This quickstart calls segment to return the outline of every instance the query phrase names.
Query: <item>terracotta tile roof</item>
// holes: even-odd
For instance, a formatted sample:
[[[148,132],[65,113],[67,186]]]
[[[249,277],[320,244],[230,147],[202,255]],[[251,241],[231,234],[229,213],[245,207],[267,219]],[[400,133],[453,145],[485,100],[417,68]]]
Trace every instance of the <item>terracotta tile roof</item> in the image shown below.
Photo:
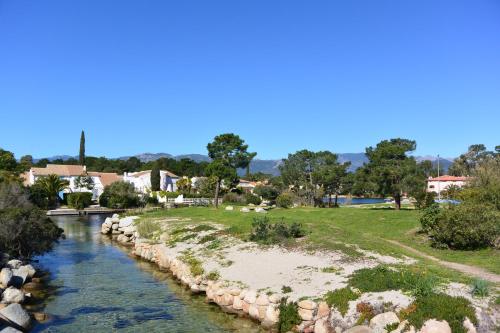
[[[457,176],[443,175],[444,176],[436,177],[430,177],[429,176],[428,181],[465,181],[469,180],[470,177]]]
[[[103,186],[106,186],[111,184],[115,182],[123,180],[123,177],[115,173],[94,172],[88,172],[88,175],[91,176],[95,177],[99,177],[101,182]]]
[[[79,165],[65,165],[51,164],[47,164],[46,168],[39,168],[35,167],[31,169],[31,170],[35,176],[44,176],[52,174],[55,174],[59,176],[77,176],[85,174],[85,170],[83,166]]]

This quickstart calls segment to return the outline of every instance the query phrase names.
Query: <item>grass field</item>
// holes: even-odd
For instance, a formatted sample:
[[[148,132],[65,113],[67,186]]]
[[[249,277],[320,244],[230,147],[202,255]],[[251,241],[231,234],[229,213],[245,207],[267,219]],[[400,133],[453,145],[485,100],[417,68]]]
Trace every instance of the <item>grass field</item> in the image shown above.
[[[362,249],[369,250],[398,257],[405,255],[415,258],[415,255],[396,245],[390,243],[385,240],[395,240],[413,248],[443,260],[455,262],[481,267],[495,273],[500,274],[500,250],[486,249],[474,251],[462,251],[444,250],[432,248],[424,236],[418,233],[419,225],[419,211],[408,209],[397,211],[383,207],[369,208],[344,207],[336,209],[316,208],[274,209],[269,211],[267,215],[274,222],[283,219],[286,223],[297,222],[302,223],[308,234],[304,245],[308,248],[341,250],[351,256],[363,255],[348,244],[356,244]],[[239,237],[246,238],[250,232],[253,218],[262,215],[254,212],[244,213],[237,211],[227,211],[222,207],[218,209],[201,207],[192,207],[149,212],[144,214],[142,218],[151,218],[172,217],[189,218],[195,222],[209,221],[219,223],[229,227],[229,232]],[[445,268],[438,264],[431,261],[421,259],[418,265],[441,276],[466,279],[463,275]]]

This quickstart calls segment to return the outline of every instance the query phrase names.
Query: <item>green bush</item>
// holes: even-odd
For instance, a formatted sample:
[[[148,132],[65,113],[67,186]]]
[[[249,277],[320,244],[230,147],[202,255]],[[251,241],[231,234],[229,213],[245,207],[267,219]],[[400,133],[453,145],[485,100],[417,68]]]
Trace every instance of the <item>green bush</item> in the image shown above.
[[[449,324],[453,333],[465,333],[466,331],[463,326],[463,322],[467,316],[473,324],[477,324],[477,320],[475,315],[475,311],[468,300],[462,297],[454,297],[441,293],[437,294],[433,294],[425,297],[418,297],[414,303],[410,307],[412,308],[408,311],[402,311],[403,319],[407,319],[409,323],[417,328],[421,328],[424,322],[431,318],[441,321],[442,320],[446,320]]]
[[[135,191],[134,185],[130,183],[122,181],[118,181],[120,182],[115,182],[105,187],[105,188],[99,199],[100,205],[105,207],[112,208],[128,208],[139,207],[141,202],[140,198]]]
[[[246,204],[249,204],[260,205],[261,201],[260,197],[259,197],[255,195],[250,193],[246,193],[244,196]]]
[[[90,206],[92,202],[92,198],[93,194],[90,192],[76,192],[74,193],[69,193],[67,196],[67,200],[68,206],[80,210]]]
[[[293,196],[289,193],[283,193],[279,195],[276,200],[276,205],[279,207],[284,208],[288,208],[292,207],[293,203]]]
[[[434,222],[430,224],[429,236],[432,240],[434,246],[442,247],[445,246],[453,249],[470,250],[492,246],[494,242],[500,235],[500,212],[489,204],[469,203],[464,202],[458,205],[449,207],[440,211],[436,217]]]
[[[252,231],[250,236],[250,240],[265,244],[272,244],[281,242],[287,239],[303,237],[305,234],[301,224],[295,222],[290,225],[286,224],[283,220],[274,224],[270,223],[270,220],[266,216],[262,217],[254,218],[252,224]]]
[[[245,198],[241,195],[238,194],[234,192],[229,192],[224,195],[222,199],[223,203],[232,204],[245,204]]]
[[[202,262],[196,258],[195,258],[191,252],[184,252],[179,258],[180,260],[188,265],[190,269],[191,275],[192,273],[194,277],[202,275],[204,272],[203,265],[202,267]]]
[[[338,289],[333,291],[329,291],[325,296],[325,301],[330,307],[334,306],[343,316],[347,313],[348,309],[348,302],[355,300],[361,295],[355,292],[349,287],[344,287],[346,288]]]
[[[298,307],[297,303],[293,302],[287,302],[287,298],[283,298],[280,303],[279,308],[279,312],[278,331],[281,333],[289,332],[297,325],[301,323],[301,318],[298,313]]]
[[[422,216],[420,218],[421,227],[422,231],[427,233],[428,232],[433,229],[436,223],[437,218],[441,211],[441,210],[438,204],[433,204],[423,210]]]
[[[275,187],[267,185],[259,185],[255,187],[253,191],[256,195],[261,197],[266,200],[275,201],[279,194],[279,192]]]

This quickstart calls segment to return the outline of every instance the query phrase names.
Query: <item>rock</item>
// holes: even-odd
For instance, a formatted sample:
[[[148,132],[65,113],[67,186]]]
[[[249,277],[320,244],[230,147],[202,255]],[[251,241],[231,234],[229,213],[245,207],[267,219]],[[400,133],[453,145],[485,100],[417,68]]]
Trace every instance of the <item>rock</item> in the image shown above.
[[[133,235],[135,232],[135,227],[133,226],[127,226],[129,227],[124,227],[123,230],[123,234],[126,236],[133,236]]]
[[[0,272],[0,284],[4,287],[8,287],[10,283],[13,276],[13,274],[11,269],[6,267],[7,268],[3,268]]]
[[[13,287],[10,287],[5,290],[4,291],[2,295],[2,302],[7,304],[14,303],[23,303],[25,299],[25,297],[24,293],[20,290]]]
[[[318,319],[315,323],[314,329],[314,333],[328,333],[332,330],[331,329],[326,318],[320,318],[322,319]]]
[[[243,301],[238,297],[234,297],[233,303],[232,307],[236,310],[242,310],[243,308]]]
[[[468,317],[466,317],[463,323],[463,327],[465,328],[467,333],[476,333],[477,331],[474,325],[470,320]]]
[[[29,328],[31,321],[29,314],[22,308],[20,304],[17,303],[13,303],[4,308],[0,310],[0,315],[4,316],[7,320],[25,329]]]
[[[45,313],[41,312],[34,312],[33,315],[36,321],[40,322],[41,323],[47,321],[48,317],[49,316]]]
[[[18,288],[21,288],[22,286],[26,281],[28,277],[28,271],[25,269],[20,269],[22,268],[18,269],[14,269],[12,270],[13,276],[11,280],[11,285],[12,285]]]
[[[281,296],[277,294],[273,294],[269,296],[269,302],[275,304],[276,304],[280,303],[281,299]]]
[[[326,302],[320,302],[318,305],[317,318],[324,318],[329,316],[330,312],[330,308]]]
[[[369,328],[371,327],[365,326],[356,326],[352,327],[343,332],[345,333],[370,333],[374,332]]]
[[[303,309],[310,310],[314,310],[317,308],[317,304],[314,302],[310,300],[303,300],[298,302],[298,306]]]
[[[22,333],[22,331],[15,329],[17,328],[10,327],[6,327],[1,330],[0,329],[0,333]]]
[[[259,295],[256,299],[255,303],[259,306],[267,306],[269,304],[269,300],[267,296],[268,295],[262,294],[264,295]]]
[[[264,320],[269,322],[276,323],[279,321],[279,311],[275,305],[269,305],[266,310],[265,314],[265,318]]]
[[[257,295],[256,291],[250,290],[251,291],[247,291],[244,298],[244,301],[250,304],[251,304],[255,303],[257,296]]]
[[[118,230],[119,227],[118,224],[113,224],[111,229],[114,230]]]
[[[257,305],[253,304],[252,303],[249,307],[248,313],[250,316],[251,317],[255,319],[259,319],[260,314],[259,313],[259,307]]]
[[[227,211],[233,211],[234,209],[234,207],[232,206],[226,206],[225,209]]]
[[[17,268],[21,267],[22,263],[20,260],[14,259],[9,261],[8,261],[6,266],[12,269],[19,269]]]
[[[234,288],[229,291],[229,292],[231,295],[236,296],[240,295],[240,291],[241,293],[240,289],[236,288]]]
[[[431,319],[426,321],[419,332],[420,333],[452,333],[451,329],[449,325],[446,321],[438,321],[434,319]]]
[[[131,216],[129,217],[125,217],[119,220],[119,227],[122,228],[128,227],[133,225],[133,223],[136,218]]]
[[[250,209],[246,207],[244,207],[239,210],[242,212],[246,212],[244,213],[250,212]]]
[[[372,330],[375,333],[384,333],[386,332],[385,327],[390,324],[397,323],[401,322],[400,321],[396,314],[393,312],[385,312],[387,313],[382,313],[377,315],[370,320],[370,322],[369,326]]]
[[[304,309],[299,307],[298,312],[299,316],[301,317],[303,321],[309,321],[313,320],[314,316],[314,314],[313,310]]]
[[[267,212],[264,208],[258,207],[256,209],[255,207],[255,212],[260,213],[267,213]]]
[[[28,264],[27,265],[21,266],[19,269],[25,270],[28,274],[28,277],[31,278],[36,274],[36,270],[35,269],[32,265]]]

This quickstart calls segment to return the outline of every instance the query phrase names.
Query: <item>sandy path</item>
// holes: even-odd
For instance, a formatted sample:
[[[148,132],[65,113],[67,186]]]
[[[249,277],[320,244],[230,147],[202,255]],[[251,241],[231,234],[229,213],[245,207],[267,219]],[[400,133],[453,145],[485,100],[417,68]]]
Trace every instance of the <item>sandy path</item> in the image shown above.
[[[403,244],[399,242],[394,240],[384,239],[385,241],[403,248],[419,256],[435,262],[441,265],[454,270],[479,278],[495,283],[500,283],[500,275],[493,273],[481,268],[474,266],[441,260],[433,256],[424,253],[418,250]]]

